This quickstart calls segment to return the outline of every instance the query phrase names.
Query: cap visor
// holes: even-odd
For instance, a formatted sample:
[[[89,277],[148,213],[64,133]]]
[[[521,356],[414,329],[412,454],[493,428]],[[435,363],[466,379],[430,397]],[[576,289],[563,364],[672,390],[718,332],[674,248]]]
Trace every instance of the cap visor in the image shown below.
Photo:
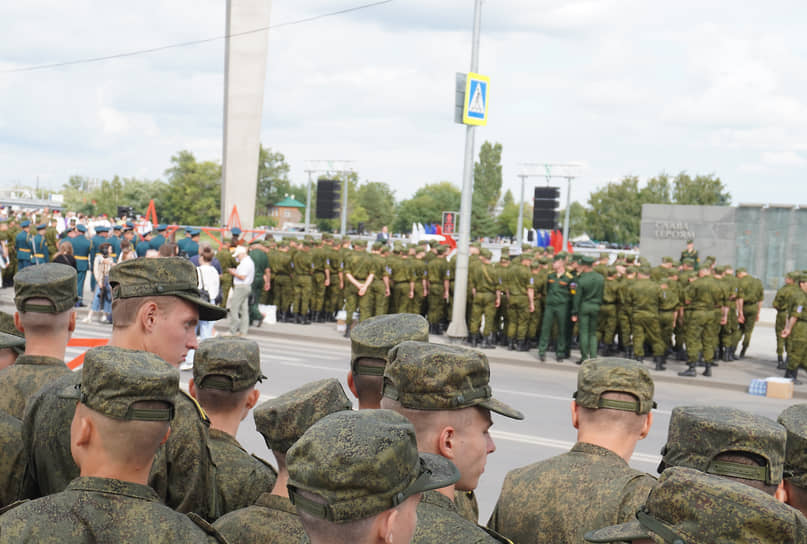
[[[420,476],[427,472],[429,473],[428,478],[418,478],[414,486],[404,492],[409,496],[426,491],[447,487],[457,482],[460,477],[459,469],[449,460],[439,455],[424,453],[420,453],[419,456],[422,462],[423,469]]]
[[[0,348],[11,348],[20,347],[25,345],[25,338],[11,334],[0,332]]]
[[[227,316],[227,310],[216,305],[204,301],[197,296],[187,293],[177,292],[172,294],[197,305],[199,312],[199,319],[203,321],[216,321],[222,319]]]
[[[499,414],[514,419],[523,420],[525,415],[521,412],[498,400],[491,398],[480,403],[479,405]]]
[[[607,527],[586,533],[584,537],[587,542],[598,543],[620,542],[644,539],[650,539],[649,531],[643,527],[637,519],[623,524]]]
[[[79,386],[81,384],[76,384],[72,385],[66,386],[57,393],[58,398],[69,399],[80,400],[81,396],[81,390]]]

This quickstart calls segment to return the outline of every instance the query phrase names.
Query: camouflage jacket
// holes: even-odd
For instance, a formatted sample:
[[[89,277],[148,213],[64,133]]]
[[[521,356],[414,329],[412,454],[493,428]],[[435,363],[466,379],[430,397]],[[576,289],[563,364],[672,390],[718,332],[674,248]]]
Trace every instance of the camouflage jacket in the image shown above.
[[[209,421],[193,399],[181,391],[175,401],[175,416],[171,424],[171,435],[158,451],[151,472],[149,484],[170,508],[186,513],[194,512],[211,521],[218,517],[214,484],[215,475],[207,441]],[[81,374],[72,372],[54,381],[35,394],[29,402],[23,420],[23,439],[26,467],[21,497],[34,498],[62,491],[79,473],[70,453],[70,428],[76,404],[75,400],[62,398],[61,393],[65,388],[79,384]]]
[[[0,409],[19,419],[23,418],[26,403],[30,397],[42,387],[57,378],[70,372],[63,360],[44,356],[20,355],[14,364],[0,371]]]
[[[431,544],[435,543],[446,544],[454,543],[461,544],[484,544],[508,541],[469,521],[460,514],[454,502],[437,491],[427,491],[423,495],[417,509],[417,525],[411,544]]]
[[[49,544],[65,544],[95,542],[141,542],[174,544],[183,543],[224,542],[210,526],[200,520],[198,525],[191,518],[176,512],[161,504],[155,492],[145,485],[113,479],[81,477],[72,481],[63,492],[48,496],[38,500],[19,503],[0,516],[0,540],[4,542]]]
[[[3,412],[0,412],[0,457],[0,509],[18,499],[18,491],[24,467],[23,463],[22,429],[22,425],[20,420]]]
[[[655,482],[651,476],[631,468],[622,458],[612,451],[592,444],[578,442],[569,452],[510,472],[506,477],[497,504],[487,526],[520,544],[543,543],[585,543],[583,536],[588,531],[633,520],[637,509],[643,504]]]
[[[215,429],[209,429],[209,445],[215,469],[216,488],[218,511],[222,515],[253,504],[263,493],[271,491],[276,479],[276,473],[271,466],[246,452],[235,438],[225,432]]]
[[[213,525],[221,534],[231,542],[236,543],[260,542],[264,544],[283,544],[301,542],[307,538],[300,522],[295,508],[288,498],[270,494],[265,492],[253,505],[230,513],[218,519]]]

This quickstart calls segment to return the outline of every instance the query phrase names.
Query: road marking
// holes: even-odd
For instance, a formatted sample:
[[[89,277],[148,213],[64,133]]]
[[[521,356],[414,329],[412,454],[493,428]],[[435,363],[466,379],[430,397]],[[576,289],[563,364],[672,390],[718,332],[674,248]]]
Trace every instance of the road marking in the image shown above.
[[[346,372],[346,370],[339,368],[308,364],[304,363],[293,363],[279,362],[279,364],[287,366],[316,369],[330,371],[339,374]]]
[[[491,429],[490,434],[495,439],[553,448],[563,450],[570,450],[574,444],[573,442],[553,439],[542,437],[509,432]],[[631,459],[633,461],[657,465],[661,461],[661,456],[639,453],[634,453]]]
[[[261,355],[261,360],[266,359],[284,362],[298,362],[302,361],[302,359],[294,357],[281,356],[271,355],[267,355],[263,354],[265,355]]]
[[[527,397],[561,401],[569,403],[572,398],[571,397],[566,397],[519,391],[495,388],[495,393],[500,393],[527,396]],[[652,412],[660,414],[671,415],[671,411],[659,409],[656,409]]]

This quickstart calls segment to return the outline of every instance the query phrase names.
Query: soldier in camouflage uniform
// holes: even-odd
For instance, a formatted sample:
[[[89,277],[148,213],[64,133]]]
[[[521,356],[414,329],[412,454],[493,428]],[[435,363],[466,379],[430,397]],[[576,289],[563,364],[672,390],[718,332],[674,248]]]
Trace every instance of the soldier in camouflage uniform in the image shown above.
[[[69,432],[73,455],[81,471],[81,476],[71,481],[64,491],[30,502],[20,504],[0,516],[0,533],[4,542],[24,543],[121,542],[152,542],[175,543],[224,542],[208,524],[195,518],[191,519],[161,504],[158,495],[146,484],[155,453],[170,431],[170,423],[175,414],[175,401],[179,393],[179,374],[154,354],[105,346],[87,351],[80,377],[80,386],[63,389],[62,394],[78,402]]]
[[[455,487],[461,491],[471,491],[476,488],[488,455],[496,450],[488,431],[492,424],[491,411],[515,419],[523,419],[522,413],[493,398],[489,382],[489,367],[487,359],[481,352],[457,346],[438,345],[406,340],[389,352],[390,361],[385,370],[382,408],[392,409],[406,416],[418,430],[420,452],[439,454],[456,463],[461,476]],[[463,543],[508,542],[495,533],[487,532],[461,515],[455,501],[454,488],[425,494],[418,508],[418,527],[412,543],[453,542]],[[457,438],[448,445],[439,438],[447,427],[453,428]]]
[[[743,358],[750,343],[751,336],[755,325],[759,318],[764,296],[764,289],[761,281],[757,278],[752,277],[745,271],[738,273],[737,277],[739,282],[738,289],[738,309],[741,301],[741,306],[742,314],[739,318],[740,327],[742,334],[742,347],[739,358]]]
[[[425,245],[419,245],[414,250],[414,258],[410,260],[410,265],[412,269],[414,282],[414,295],[412,299],[407,299],[409,304],[406,308],[405,312],[424,315],[424,308],[428,291],[428,280],[426,272],[426,264],[425,260],[426,249]]]
[[[784,468],[784,477],[782,489],[786,495],[785,502],[807,516],[807,404],[800,404],[788,407],[777,418],[778,423],[785,427],[787,434],[786,454]]]
[[[507,316],[505,320],[508,349],[513,350],[517,348],[520,351],[528,351],[529,347],[526,341],[530,314],[535,311],[535,296],[534,279],[529,268],[530,258],[525,254],[519,257],[520,262],[512,264],[506,269],[506,274],[503,284],[506,293],[507,305]]]
[[[665,347],[665,356],[673,352],[673,333],[675,329],[678,311],[680,304],[678,290],[677,271],[672,268],[660,274],[662,274],[659,284],[661,291],[661,298],[659,304],[659,326],[661,339]]]
[[[278,469],[277,481],[271,491],[266,491],[251,505],[223,516],[214,523],[214,527],[231,542],[260,542],[266,544],[282,544],[301,541],[306,536],[294,506],[288,499],[286,455],[288,451],[313,424],[329,414],[351,409],[351,404],[338,380],[331,378],[310,383],[265,402],[258,406],[253,413],[257,429],[276,458]]]
[[[291,257],[289,253],[288,243],[280,242],[278,249],[270,254],[270,258],[269,273],[267,281],[274,294],[274,302],[277,307],[278,315],[278,321],[289,321],[291,317],[291,308],[293,296],[293,290],[291,286]]]
[[[501,294],[499,280],[494,266],[490,263],[491,253],[489,249],[482,249],[478,259],[473,264],[469,264],[468,284],[471,292],[472,309],[470,315],[469,338],[473,347],[477,346],[480,341],[484,338],[483,348],[495,348],[496,316],[496,310],[501,306]],[[485,321],[483,334],[479,334],[483,315]]]
[[[258,308],[265,284],[267,276],[266,270],[269,268],[268,256],[262,245],[257,241],[250,245],[248,256],[252,259],[254,266],[254,275],[249,300],[249,320],[250,324],[254,323],[256,326],[260,327],[264,319]]]
[[[419,453],[414,428],[403,416],[387,410],[339,411],[320,419],[288,450],[289,496],[296,508],[311,544],[354,544],[358,542],[409,542],[415,529],[420,497],[435,489],[450,487],[459,477],[456,466],[440,456]]]
[[[261,373],[259,347],[255,341],[236,337],[220,336],[203,340],[194,354],[193,378],[189,385],[190,394],[199,402],[211,421],[208,444],[213,462],[216,468],[215,481],[216,501],[220,515],[251,505],[264,491],[272,488],[276,479],[276,472],[268,463],[246,452],[236,439],[240,423],[257,403],[260,394],[255,385],[267,377]]]
[[[627,358],[633,358],[634,354],[634,350],[633,333],[631,319],[631,310],[626,298],[628,289],[635,280],[636,276],[635,269],[633,266],[633,255],[629,255],[627,265],[623,267],[618,282],[618,297],[617,316],[619,328],[619,335],[622,347]]]
[[[781,336],[786,339],[791,338],[791,351],[788,355],[788,361],[785,376],[792,379],[795,385],[801,385],[797,378],[800,367],[807,368],[807,274],[801,273],[797,280],[800,289],[792,299],[789,312],[790,316]]]
[[[790,272],[785,276],[784,285],[777,292],[774,298],[772,305],[776,312],[775,329],[776,339],[777,369],[782,370],[787,367],[784,360],[785,346],[789,347],[789,343],[781,335],[787,323],[791,300],[792,297],[797,295],[799,289],[794,280],[799,274],[794,272]],[[745,269],[738,269],[738,275],[741,270],[745,271]],[[788,354],[791,350],[787,349]]]
[[[605,347],[605,355],[614,355],[618,350],[618,346],[616,342],[617,322],[618,284],[616,267],[608,266],[605,271],[605,281],[603,287],[603,295],[598,324],[600,329],[599,339]]]
[[[187,351],[197,347],[195,325],[198,320],[215,321],[226,317],[226,311],[198,297],[196,268],[189,260],[177,257],[154,259],[136,259],[123,262],[113,267],[110,272],[113,301],[113,329],[109,345],[152,352],[161,357],[166,365],[177,366],[185,360]],[[169,507],[184,513],[194,512],[211,522],[219,516],[214,498],[214,469],[207,444],[209,420],[205,413],[191,397],[180,391],[174,401],[175,413],[169,438],[159,449],[151,470],[149,484]],[[38,391],[28,402],[23,423],[23,435],[27,467],[24,485],[24,497],[34,498],[63,490],[79,472],[70,453],[69,427],[75,408],[75,401],[62,397],[61,392],[79,382],[79,373],[68,373]]]
[[[704,376],[710,377],[717,341],[717,332],[719,328],[725,321],[716,315],[719,311],[725,319],[729,307],[723,305],[726,301],[723,291],[711,276],[708,266],[702,266],[698,272],[698,279],[691,283],[687,289],[685,302],[686,342],[688,361],[688,369],[679,373],[679,376],[693,377],[697,375],[695,368],[699,359],[703,360],[705,364]]]
[[[371,299],[368,294],[369,289],[374,277],[374,266],[370,256],[366,251],[366,241],[354,241],[354,249],[347,258],[344,269],[346,300],[345,304],[346,314],[346,326],[345,337],[349,338],[353,319],[353,313],[358,309],[360,322],[371,317]]]
[[[355,326],[350,334],[351,346],[350,372],[347,377],[347,385],[358,401],[360,409],[379,409],[382,396],[384,370],[389,361],[388,353],[395,345],[408,340],[429,342],[428,323],[423,317],[415,314],[390,314],[371,318]]]
[[[301,324],[311,324],[311,318],[310,314],[313,291],[313,275],[315,268],[314,259],[311,250],[314,243],[310,240],[304,240],[299,246],[297,251],[292,255],[292,268],[293,272],[292,281],[294,296],[293,309],[295,316],[295,322]]]
[[[25,350],[25,339],[23,333],[16,328],[13,315],[0,311],[0,339],[3,347],[0,347],[0,370],[11,366],[16,360]]]
[[[662,449],[662,459],[657,472],[662,473],[672,467],[681,466],[735,480],[773,495],[782,481],[786,441],[786,429],[770,419],[733,408],[716,406],[674,407],[670,420],[666,445]]]
[[[64,357],[68,340],[75,327],[75,312],[73,308],[77,300],[76,273],[72,267],[56,263],[46,263],[38,266],[27,267],[16,274],[14,283],[16,312],[15,317],[19,329],[27,335],[25,353],[17,358],[14,364],[0,371],[0,410],[22,420],[26,403],[31,396],[42,387],[70,371],[64,363]]]
[[[637,270],[637,279],[626,289],[626,301],[631,313],[631,322],[635,357],[639,362],[643,361],[645,342],[651,346],[656,371],[665,371],[665,346],[662,340],[659,325],[659,309],[662,298],[662,292],[658,284],[649,279],[650,271],[649,266],[641,265]]]
[[[637,442],[647,436],[652,423],[651,409],[655,407],[653,382],[648,371],[635,361],[613,358],[601,358],[584,362],[578,373],[578,387],[574,396],[572,422],[578,430],[578,441],[570,452],[509,472],[488,525],[519,544],[544,543],[580,543],[587,531],[630,520],[644,502],[655,481],[651,476],[631,468],[628,464]],[[605,446],[619,444],[619,452]]]
[[[22,437],[22,424],[20,420],[0,410],[0,450],[3,454],[0,458],[0,509],[14,502],[19,498],[18,493],[24,470],[23,446]]]
[[[537,347],[538,337],[543,311],[547,274],[546,270],[548,261],[544,256],[531,261],[531,275],[534,294],[534,310],[529,316],[527,331],[527,338],[529,343],[529,347]]]
[[[626,542],[641,543],[676,543],[699,544],[732,543],[781,544],[802,544],[807,541],[807,520],[796,511],[760,492],[737,483],[687,468],[679,467],[666,471],[650,494],[645,505],[635,515],[635,519],[622,524],[593,531],[585,535],[586,542],[595,543]]]
[[[313,270],[312,291],[311,310],[313,313],[312,319],[316,322],[325,322],[324,314],[326,291],[330,283],[330,268],[329,253],[322,240],[311,250],[311,254],[314,266]]]
[[[439,244],[434,250],[436,255],[427,263],[426,278],[428,282],[428,319],[430,326],[430,333],[439,335],[445,331],[443,326],[446,322],[446,311],[449,298],[451,270],[445,256],[448,247]]]
[[[370,256],[373,266],[374,279],[370,286],[368,295],[370,298],[370,317],[385,315],[388,311],[390,292],[390,271],[386,264],[387,260],[381,253],[385,251],[386,245],[380,242],[374,242]]]
[[[234,240],[229,243],[223,244],[216,254],[216,258],[220,264],[222,271],[220,281],[220,286],[221,300],[220,307],[226,308],[230,290],[233,284],[233,278],[229,271],[232,268],[237,268],[237,263],[232,254],[232,250],[236,247],[237,243]]]

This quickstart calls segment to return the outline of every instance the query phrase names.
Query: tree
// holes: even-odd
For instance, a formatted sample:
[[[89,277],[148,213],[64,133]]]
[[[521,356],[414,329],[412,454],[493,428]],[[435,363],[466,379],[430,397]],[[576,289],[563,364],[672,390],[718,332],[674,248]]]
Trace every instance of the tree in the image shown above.
[[[395,215],[395,204],[394,193],[387,183],[381,182],[366,182],[358,188],[356,198],[358,206],[362,208],[366,215],[364,220],[366,229],[370,231],[380,231],[383,226],[394,223]]]
[[[671,203],[671,186],[669,177],[666,173],[662,173],[657,176],[649,179],[645,187],[640,190],[640,197],[643,203],[666,204]]]
[[[496,229],[496,224],[493,218],[496,205],[499,201],[502,184],[502,168],[501,163],[502,147],[500,143],[492,144],[486,141],[482,144],[479,154],[479,159],[474,166],[474,180],[472,202],[471,234],[476,237],[487,236],[494,236]]]
[[[586,226],[589,236],[594,239],[622,243],[637,243],[639,238],[641,207],[638,188],[639,180],[637,176],[627,176],[619,182],[611,182],[605,187],[590,194],[588,203],[591,211],[587,215]]]
[[[164,172],[168,180],[167,188],[159,199],[157,211],[161,220],[183,224],[198,225],[215,225],[220,223],[221,167],[218,163],[212,161],[198,162],[190,151],[181,151],[171,158],[172,165]]]
[[[439,225],[442,221],[442,212],[447,211],[459,212],[461,197],[461,191],[449,182],[445,181],[440,183],[427,184],[416,191],[412,198],[401,201],[397,206],[395,220],[392,226],[392,231],[400,233],[409,233],[413,223],[429,224],[434,223]]]
[[[256,198],[256,215],[263,215],[267,213],[270,206],[284,199],[286,194],[292,193],[292,186],[288,176],[290,168],[281,152],[274,152],[269,148],[264,148],[261,144],[259,159]],[[303,188],[303,197],[300,201],[305,202],[305,188]]]
[[[588,212],[584,206],[575,200],[570,207],[569,230],[569,237],[574,238],[587,233],[587,218]],[[559,210],[558,219],[558,223],[562,226],[565,220],[565,209]]]
[[[713,174],[705,175],[697,175],[693,180],[686,172],[682,172],[675,176],[673,194],[675,203],[685,205],[701,205],[728,206],[731,202],[731,196],[720,179]]]

